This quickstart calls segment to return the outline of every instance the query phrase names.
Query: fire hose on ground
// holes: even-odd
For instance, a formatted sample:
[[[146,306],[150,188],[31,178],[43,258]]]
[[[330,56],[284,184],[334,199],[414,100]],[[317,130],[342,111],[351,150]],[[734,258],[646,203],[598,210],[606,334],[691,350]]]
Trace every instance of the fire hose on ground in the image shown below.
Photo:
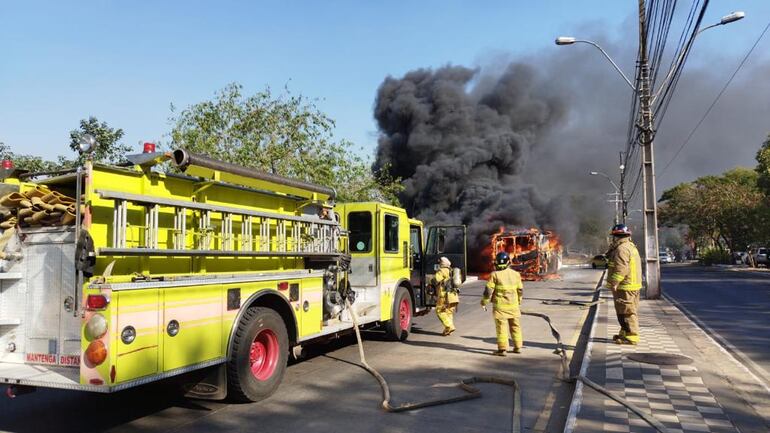
[[[475,399],[482,396],[481,390],[471,385],[479,383],[489,383],[510,386],[513,390],[512,427],[512,433],[521,433],[522,429],[521,390],[515,379],[492,376],[475,376],[460,380],[457,386],[466,393],[452,397],[393,405],[389,386],[384,377],[366,361],[357,313],[346,298],[345,304],[353,320],[361,366],[377,380],[382,392],[381,407],[387,412],[394,413],[403,412]],[[559,355],[561,359],[561,373],[559,379],[568,383],[574,383],[578,380],[593,389],[603,394],[624,406],[635,413],[651,426],[661,433],[669,433],[668,429],[659,421],[632,403],[580,374],[573,378],[570,377],[568,361],[559,332],[552,322],[549,316],[543,313],[527,311],[521,311],[522,315],[539,317],[546,321],[556,342],[554,353]],[[589,308],[600,303],[598,297],[592,302],[556,300],[551,305],[579,305],[585,308]],[[596,291],[598,295],[604,276],[604,272],[598,282]]]

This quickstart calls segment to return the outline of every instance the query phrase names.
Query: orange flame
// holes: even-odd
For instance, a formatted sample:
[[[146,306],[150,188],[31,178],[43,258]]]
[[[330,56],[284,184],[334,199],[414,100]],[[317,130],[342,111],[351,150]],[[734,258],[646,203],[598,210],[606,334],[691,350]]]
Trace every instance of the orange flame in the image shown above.
[[[507,252],[511,258],[512,266],[521,273],[523,279],[531,281],[558,278],[557,272],[561,262],[562,245],[558,235],[550,231],[542,231],[534,227],[527,229],[516,229],[507,231],[501,226],[498,232],[491,235],[489,245],[484,248],[483,255],[489,257],[489,264],[488,271],[481,274],[480,278],[487,279],[492,270],[495,256],[500,252]]]

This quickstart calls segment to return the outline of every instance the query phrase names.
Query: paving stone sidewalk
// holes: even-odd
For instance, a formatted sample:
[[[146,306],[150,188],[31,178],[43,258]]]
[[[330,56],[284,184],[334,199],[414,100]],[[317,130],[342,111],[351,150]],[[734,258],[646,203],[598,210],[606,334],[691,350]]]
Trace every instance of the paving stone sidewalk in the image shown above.
[[[704,383],[702,373],[693,365],[656,365],[637,362],[628,358],[628,354],[654,352],[686,356],[669,333],[663,319],[673,306],[664,300],[655,301],[645,300],[640,303],[641,340],[638,346],[616,345],[611,340],[611,336],[618,333],[619,329],[610,294],[604,289],[600,297],[606,301],[600,304],[594,332],[593,345],[587,377],[623,397],[657,419],[673,433],[696,432],[711,432],[715,433],[738,432],[712,393]],[[581,405],[574,431],[578,433],[599,432],[624,432],[645,433],[658,431],[625,407],[590,388],[584,387]]]

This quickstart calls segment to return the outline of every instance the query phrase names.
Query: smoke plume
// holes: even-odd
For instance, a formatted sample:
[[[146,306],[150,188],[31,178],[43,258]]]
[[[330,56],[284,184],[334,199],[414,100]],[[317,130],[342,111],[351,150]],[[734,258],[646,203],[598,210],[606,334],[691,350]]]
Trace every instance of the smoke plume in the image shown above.
[[[632,92],[605,61],[588,47],[552,47],[533,56],[514,59],[503,55],[480,62],[485,66],[473,69],[457,66],[414,70],[399,78],[387,77],[378,89],[374,114],[380,131],[375,168],[385,168],[404,180],[405,190],[400,198],[410,214],[431,223],[462,223],[469,226],[470,258],[488,259],[478,255],[498,227],[538,227],[557,231],[568,246],[576,238],[584,242],[587,229],[599,241],[611,224],[614,210],[607,200],[612,187],[603,176],[589,176],[588,171],[605,172],[618,182],[619,151],[625,150]],[[684,150],[665,172],[661,173],[738,64],[744,48],[728,59],[691,58],[656,136],[657,193],[698,176],[720,173],[739,165],[753,167],[755,153],[770,130],[770,81],[765,78],[770,70],[770,60],[758,54],[746,64]],[[587,34],[612,54],[628,76],[634,76],[635,46],[618,42],[600,34]],[[626,193],[635,192],[629,205],[631,230],[641,230],[641,214],[633,210],[641,208],[641,185],[633,188],[639,166],[638,153],[627,177]]]
[[[515,63],[510,65],[497,77],[483,74],[480,70],[456,66],[449,66],[434,70],[423,69],[410,72],[400,79],[389,77],[379,87],[375,107],[375,117],[381,132],[375,164],[376,168],[387,168],[392,175],[403,178],[405,189],[399,198],[410,213],[430,222],[459,223],[468,225],[471,257],[475,257],[489,241],[490,234],[502,226],[527,228],[533,226],[557,230],[562,236],[574,233],[574,225],[567,216],[568,202],[560,198],[545,198],[522,174],[529,157],[542,134],[558,125],[564,116],[566,107],[562,99],[549,91],[532,67]]]

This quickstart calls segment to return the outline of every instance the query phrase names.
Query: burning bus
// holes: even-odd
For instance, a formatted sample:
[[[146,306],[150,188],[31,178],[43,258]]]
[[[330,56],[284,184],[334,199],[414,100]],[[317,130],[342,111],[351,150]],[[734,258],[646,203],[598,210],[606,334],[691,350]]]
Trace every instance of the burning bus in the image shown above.
[[[524,280],[533,281],[556,277],[562,261],[562,246],[558,236],[551,231],[546,230],[542,231],[536,228],[512,230],[507,231],[502,227],[499,232],[491,236],[491,255],[493,259],[498,252],[507,252],[511,259],[512,267],[519,272]]]

